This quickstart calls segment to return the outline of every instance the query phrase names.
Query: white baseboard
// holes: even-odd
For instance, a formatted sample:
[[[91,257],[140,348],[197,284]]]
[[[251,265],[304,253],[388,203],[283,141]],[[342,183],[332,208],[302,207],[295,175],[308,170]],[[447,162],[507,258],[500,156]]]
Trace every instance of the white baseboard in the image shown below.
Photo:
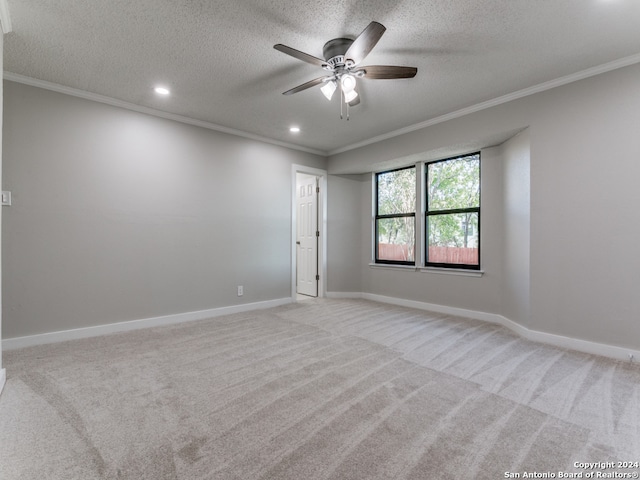
[[[273,300],[211,309],[129,321],[90,327],[5,339],[2,343],[2,350],[9,350],[44,344],[91,337],[152,327],[174,324],[206,319],[231,314],[275,307],[292,303],[292,298],[283,298]]]
[[[640,350],[638,350],[553,334],[529,329],[501,315],[435,304],[373,294],[355,292],[351,293],[331,292],[326,294],[330,298],[358,298],[417,309],[474,319],[501,325],[509,329],[520,336],[529,340],[558,347],[611,358],[628,362],[630,361],[630,355],[633,355],[634,362],[640,362]]]
[[[629,362],[633,359],[633,363],[640,361],[640,350],[622,347],[585,340],[529,329],[503,316],[497,315],[498,322],[526,339],[558,347],[611,358],[618,360]]]
[[[499,315],[471,310],[423,302],[402,299],[373,294],[364,293],[360,298],[391,304],[429,311],[479,320],[491,323],[503,323],[498,319]]]
[[[363,294],[358,292],[327,292],[326,296],[328,297],[326,298],[343,299],[348,299],[363,298]]]
[[[4,386],[6,382],[6,369],[0,369],[0,394],[2,393]]]
[[[636,362],[640,361],[640,350],[638,350],[568,337],[529,329],[501,315],[429,303],[359,292],[327,292],[326,297],[335,299],[354,298],[363,299],[412,308],[479,320],[504,326],[520,336],[529,340],[564,348],[607,357],[628,362],[631,354]],[[2,350],[9,350],[38,345],[96,336],[158,326],[174,324],[205,319],[230,314],[275,307],[292,303],[292,297],[273,300],[185,313],[69,330],[7,339],[2,341]],[[6,370],[0,369],[0,393],[6,379]]]

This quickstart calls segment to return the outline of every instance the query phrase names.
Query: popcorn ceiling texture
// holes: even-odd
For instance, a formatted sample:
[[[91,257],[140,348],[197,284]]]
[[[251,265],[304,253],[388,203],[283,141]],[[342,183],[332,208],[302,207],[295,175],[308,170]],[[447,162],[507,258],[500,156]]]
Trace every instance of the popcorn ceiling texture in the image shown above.
[[[636,461],[640,444],[640,369],[635,365],[533,343],[492,324],[360,300],[319,299],[262,311],[231,315],[208,320],[6,352],[8,381],[0,401],[0,478],[95,479],[367,479],[503,479],[505,472],[581,472],[574,462]]]
[[[639,53],[640,1],[614,2],[575,0],[535,2],[528,0],[456,0],[354,1],[246,0],[240,1],[102,0],[7,0],[14,31],[5,38],[5,68],[7,72],[66,86],[264,137],[326,151],[381,135],[531,86]],[[285,98],[280,93],[321,75],[325,72],[274,50],[273,45],[280,42],[318,57],[322,55],[322,47],[330,38],[357,36],[373,19],[387,26],[387,32],[363,64],[418,66],[417,78],[409,80],[363,80],[359,86],[362,103],[352,110],[350,123],[340,122],[338,99],[328,103],[316,88]],[[157,98],[151,89],[158,83],[167,85],[174,92],[170,98]],[[302,127],[302,134],[292,138],[287,130],[294,121]]]

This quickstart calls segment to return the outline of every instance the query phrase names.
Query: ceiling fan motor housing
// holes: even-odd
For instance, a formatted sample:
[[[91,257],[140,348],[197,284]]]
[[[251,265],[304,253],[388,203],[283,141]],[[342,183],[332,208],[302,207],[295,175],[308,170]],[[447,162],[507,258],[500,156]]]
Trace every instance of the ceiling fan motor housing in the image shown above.
[[[355,41],[347,38],[337,38],[327,41],[323,48],[323,55],[327,62],[332,63],[329,61],[336,57],[343,57],[351,45]]]

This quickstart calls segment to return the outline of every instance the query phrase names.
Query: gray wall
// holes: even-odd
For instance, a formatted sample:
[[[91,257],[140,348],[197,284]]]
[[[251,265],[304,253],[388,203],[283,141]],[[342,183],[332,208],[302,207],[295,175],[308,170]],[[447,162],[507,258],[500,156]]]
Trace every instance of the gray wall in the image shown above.
[[[3,99],[4,95],[2,82],[0,82],[0,186],[2,186],[2,190],[4,190],[4,185],[2,179],[3,151],[2,151],[3,113]],[[0,243],[0,370],[2,370],[2,324],[3,324],[2,317],[2,282],[1,241]],[[0,30],[0,74],[3,74],[3,32],[1,27]],[[2,207],[0,207],[0,241],[2,237]]]
[[[511,295],[495,306],[495,285],[485,289],[489,278],[475,279],[440,276],[436,281],[427,275],[363,268],[363,288],[367,292],[517,316],[515,320],[534,330],[635,349],[640,348],[640,296],[636,293],[640,280],[640,257],[634,253],[640,234],[640,223],[636,221],[638,197],[637,180],[640,176],[640,81],[640,65],[636,64],[517,100],[329,158],[329,174],[362,173],[398,159],[428,157],[439,151],[453,152],[528,127],[530,149],[529,276],[518,276],[518,300]],[[517,240],[511,235],[508,253],[502,255],[502,267],[491,270],[498,276],[516,274],[518,261],[527,264],[512,247]],[[507,182],[523,181],[512,169],[519,163],[514,159],[505,176]],[[363,206],[361,217],[370,219],[370,192],[365,192],[368,209]],[[497,156],[510,155],[519,148],[513,145],[502,148]],[[370,228],[363,232],[362,248],[370,246]],[[510,229],[518,223],[516,218],[502,218]],[[502,184],[506,198],[512,198],[512,186]],[[497,205],[507,215],[509,206]],[[496,284],[502,286],[507,276]]]
[[[360,291],[501,314],[531,329],[630,348],[639,348],[640,258],[633,253],[640,231],[636,210],[640,151],[640,65],[635,65],[524,98],[329,158],[328,165],[328,292]],[[3,338],[290,297],[291,163],[326,169],[324,158],[177,123],[13,83],[6,82],[3,187],[14,192],[14,206],[3,209]],[[371,268],[371,171],[383,166],[471,151],[483,148],[483,278],[473,278]],[[236,284],[245,285],[245,297],[236,297]]]
[[[291,164],[326,168],[325,158],[187,125],[11,82],[5,82],[4,169],[3,188],[13,191],[13,205],[3,210],[3,338],[7,338],[291,297]],[[237,297],[236,285],[244,285],[244,297]]]
[[[502,151],[498,148],[490,148],[481,150],[481,249],[483,274],[481,278],[384,267],[372,267],[368,265],[372,262],[372,240],[374,225],[372,219],[372,190],[371,179],[362,193],[363,216],[367,216],[367,222],[361,244],[367,255],[361,266],[364,291],[368,293],[485,312],[499,312],[501,307],[500,289],[502,281],[502,239],[503,229],[502,206]]]
[[[361,213],[361,191],[362,185],[370,186],[369,175],[328,175],[328,205],[327,205],[329,225],[327,252],[327,291],[332,293],[339,292],[361,292],[362,288],[361,271],[361,244],[362,234],[359,220]]]
[[[528,328],[530,327],[530,184],[530,141],[528,128],[501,146],[501,155],[503,162],[503,234],[502,241],[503,263],[503,274],[501,292],[502,307],[501,312],[504,316]]]

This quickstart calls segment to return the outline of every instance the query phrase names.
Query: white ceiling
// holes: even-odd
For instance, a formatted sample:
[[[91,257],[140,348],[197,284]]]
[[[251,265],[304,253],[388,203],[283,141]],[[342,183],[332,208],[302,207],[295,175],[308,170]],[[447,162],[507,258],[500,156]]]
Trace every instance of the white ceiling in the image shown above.
[[[334,152],[496,98],[611,62],[640,62],[640,0],[313,0],[7,0],[13,31],[5,36],[4,64],[8,79],[23,76],[91,93],[203,122],[213,128],[236,131],[325,153]],[[272,49],[279,42],[321,58],[324,42],[335,37],[355,37],[374,19],[387,27],[387,31],[363,64],[416,66],[419,74],[412,80],[359,80],[361,104],[351,110],[351,120],[340,120],[338,95],[329,103],[316,87],[285,97],[281,92],[324,74],[323,70]],[[152,90],[159,83],[168,86],[173,93],[160,99]],[[289,127],[295,124],[303,131],[291,135]]]

